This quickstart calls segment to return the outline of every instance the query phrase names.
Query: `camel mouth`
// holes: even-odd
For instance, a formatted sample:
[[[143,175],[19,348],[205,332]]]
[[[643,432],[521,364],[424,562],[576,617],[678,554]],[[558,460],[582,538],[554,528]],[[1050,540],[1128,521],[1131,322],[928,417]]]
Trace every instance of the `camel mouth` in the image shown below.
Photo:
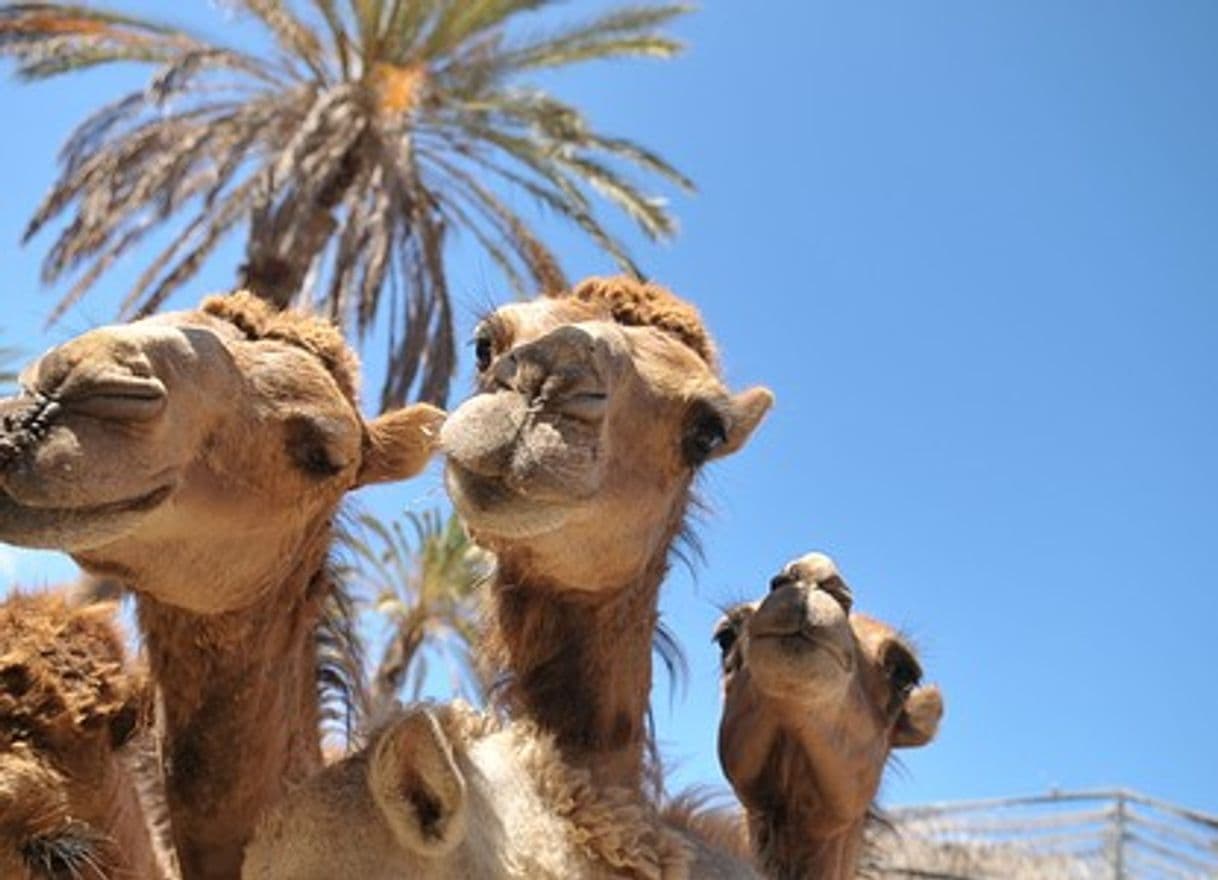
[[[99,531],[98,526],[107,522],[149,512],[164,504],[172,495],[177,485],[173,482],[168,482],[140,495],[101,504],[73,507],[47,507],[22,504],[6,491],[0,488],[0,540],[17,545],[50,549],[73,549],[74,536]]]
[[[556,501],[532,497],[515,490],[503,476],[490,476],[468,469],[450,456],[445,466],[445,482],[455,507],[469,526],[481,534],[517,539],[540,535],[558,528],[568,518],[568,506]]]
[[[480,473],[465,466],[451,456],[446,463],[446,472],[459,483],[462,496],[473,507],[479,509],[492,509],[504,504],[511,503],[522,496],[507,485],[503,477]]]
[[[776,644],[785,654],[802,655],[813,653],[824,654],[844,670],[850,672],[852,666],[849,656],[829,635],[820,632],[823,627],[796,624],[790,626],[772,625],[752,628],[749,634],[750,641]]]

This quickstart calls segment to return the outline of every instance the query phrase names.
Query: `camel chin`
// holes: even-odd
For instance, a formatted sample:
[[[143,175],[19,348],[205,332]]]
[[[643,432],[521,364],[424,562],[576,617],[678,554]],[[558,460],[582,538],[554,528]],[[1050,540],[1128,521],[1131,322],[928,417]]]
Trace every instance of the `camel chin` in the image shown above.
[[[494,537],[512,540],[524,540],[559,531],[569,519],[572,509],[569,505],[530,498],[508,488],[499,478],[483,476],[466,469],[450,459],[445,470],[445,484],[453,504],[472,532],[484,539]]]

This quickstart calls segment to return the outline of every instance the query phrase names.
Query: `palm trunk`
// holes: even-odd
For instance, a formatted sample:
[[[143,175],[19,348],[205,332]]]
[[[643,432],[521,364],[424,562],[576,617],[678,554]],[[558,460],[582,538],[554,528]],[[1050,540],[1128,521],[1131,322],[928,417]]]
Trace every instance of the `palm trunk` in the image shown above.
[[[376,673],[373,686],[372,703],[374,717],[391,704],[400,690],[412,661],[422,644],[425,633],[425,615],[416,608],[409,613],[386,649]]]
[[[362,165],[360,155],[365,137],[356,139],[306,207],[301,207],[292,191],[265,212],[252,218],[245,263],[240,267],[240,286],[281,310],[290,306],[300,290],[315,258],[321,254],[338,225],[333,213],[359,177]]]

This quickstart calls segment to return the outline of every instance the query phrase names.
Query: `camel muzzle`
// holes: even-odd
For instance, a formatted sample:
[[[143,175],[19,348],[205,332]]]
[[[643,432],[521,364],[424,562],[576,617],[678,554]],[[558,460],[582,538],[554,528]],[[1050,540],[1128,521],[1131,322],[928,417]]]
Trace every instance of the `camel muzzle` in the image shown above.
[[[42,393],[9,399],[0,403],[0,472],[5,471],[44,438],[49,430],[53,420],[60,410],[60,403]]]

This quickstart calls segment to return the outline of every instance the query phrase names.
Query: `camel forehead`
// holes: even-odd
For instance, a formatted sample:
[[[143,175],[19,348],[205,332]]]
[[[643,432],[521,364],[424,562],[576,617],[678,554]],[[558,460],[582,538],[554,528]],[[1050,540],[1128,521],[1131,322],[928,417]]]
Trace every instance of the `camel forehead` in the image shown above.
[[[122,359],[124,352],[155,351],[176,361],[190,360],[194,370],[231,362],[241,367],[275,358],[288,365],[287,374],[326,373],[345,397],[354,402],[359,390],[359,362],[332,323],[313,315],[294,312],[276,313],[246,293],[209,297],[199,309],[158,314],[129,323],[98,328],[66,343],[74,348],[73,363],[92,356]]]
[[[618,352],[634,361],[636,368],[645,372],[657,383],[675,390],[688,391],[696,385],[718,390],[722,385],[714,371],[695,350],[661,328],[644,324],[624,324],[616,320],[607,305],[595,300],[589,301],[570,298],[543,297],[532,301],[508,304],[498,309],[489,319],[511,346],[518,346],[542,337],[561,326],[576,326],[596,339],[604,340],[612,351]]]

